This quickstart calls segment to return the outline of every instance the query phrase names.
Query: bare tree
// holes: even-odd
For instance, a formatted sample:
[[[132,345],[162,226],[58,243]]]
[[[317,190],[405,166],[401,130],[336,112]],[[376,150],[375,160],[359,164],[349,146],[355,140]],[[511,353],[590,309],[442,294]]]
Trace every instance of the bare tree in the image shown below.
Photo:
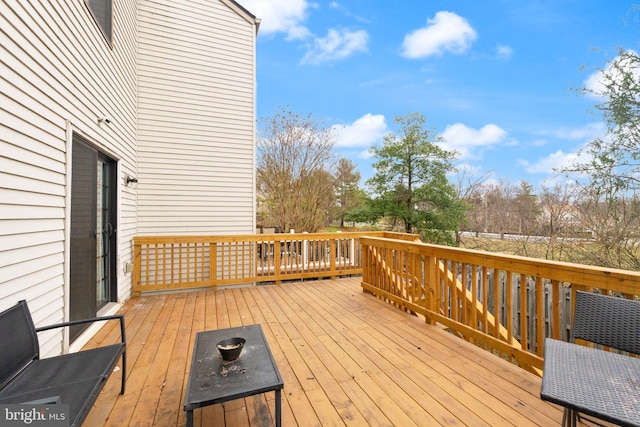
[[[477,227],[481,222],[479,220],[483,212],[482,195],[482,189],[485,182],[489,176],[491,172],[486,172],[479,176],[475,175],[465,168],[456,171],[456,183],[455,185],[457,198],[467,205],[466,214],[455,232],[456,242],[458,246],[461,242],[461,233],[467,225],[471,225],[472,229],[479,230]]]
[[[327,219],[327,214],[333,201],[332,197],[325,197],[324,190],[329,189],[330,195],[333,182],[329,171],[333,169],[334,156],[333,152],[334,138],[330,128],[325,127],[310,115],[305,116],[280,108],[270,117],[263,119],[257,144],[257,191],[264,204],[265,217],[284,231],[290,230],[314,232],[323,226]]]
[[[640,270],[640,254],[638,250],[640,214],[640,199],[637,194],[631,192],[611,194],[604,188],[598,188],[594,186],[583,186],[579,200],[576,204],[583,230],[591,235],[587,244],[580,243],[573,246],[568,261],[601,266],[633,270]]]
[[[517,190],[515,186],[504,180],[500,180],[498,184],[487,186],[485,193],[485,231],[502,234],[512,232],[516,229],[515,225],[518,221],[514,206],[515,195]]]
[[[529,236],[538,234],[538,221],[541,211],[537,195],[534,192],[534,187],[526,181],[520,181],[520,188],[519,188],[515,198],[515,205],[518,223],[517,228],[517,233],[521,235],[525,235]]]
[[[514,212],[517,225],[516,231],[517,237],[513,239],[518,245],[518,255],[530,256],[530,244],[534,237],[538,237],[540,232],[539,227],[539,217],[542,211],[541,210],[538,198],[534,191],[534,187],[526,181],[520,181],[520,186],[516,193],[514,201]]]
[[[333,206],[335,197],[333,192],[334,184],[334,178],[328,171],[322,170],[318,170],[310,174],[305,185],[300,186],[303,192],[302,197],[303,204],[302,209],[303,215],[299,220],[295,228],[304,231],[314,232],[327,225],[330,220],[330,208]]]
[[[562,260],[569,243],[572,242],[566,238],[573,238],[581,235],[581,231],[582,227],[580,217],[574,204],[576,200],[578,186],[573,182],[566,182],[563,184],[556,184],[552,186],[542,185],[539,200],[540,198],[541,213],[540,218],[541,234],[547,238],[547,242],[545,255],[546,259]]]

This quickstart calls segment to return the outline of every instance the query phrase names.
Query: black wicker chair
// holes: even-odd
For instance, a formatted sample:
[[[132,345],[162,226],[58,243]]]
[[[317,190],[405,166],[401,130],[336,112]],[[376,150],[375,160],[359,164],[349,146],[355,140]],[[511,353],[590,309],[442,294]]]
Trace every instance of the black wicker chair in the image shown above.
[[[541,393],[541,398],[564,406],[563,426],[567,424],[574,426],[583,417],[579,413],[586,413],[597,418],[625,425],[640,425],[640,418],[626,422],[630,410],[632,420],[640,413],[640,409],[632,405],[624,415],[626,402],[615,403],[615,412],[622,414],[622,419],[618,419],[616,414],[610,415],[589,407],[588,400],[594,391],[605,386],[602,381],[606,381],[607,373],[602,369],[601,378],[590,378],[586,372],[579,372],[579,366],[590,366],[592,358],[594,363],[597,358],[604,357],[603,352],[581,347],[571,348],[573,354],[577,354],[576,360],[561,360],[557,355],[561,352],[558,348],[567,348],[566,345],[548,337],[545,341],[545,368]],[[640,354],[640,302],[621,298],[592,293],[577,291],[571,341],[581,340],[629,353]],[[570,382],[559,387],[571,392],[567,398],[559,397],[549,390],[555,387],[554,381]],[[640,362],[625,355],[614,355],[619,359],[633,364],[634,375]],[[567,371],[578,370],[570,374],[546,375],[547,370],[557,372],[563,369]],[[555,362],[564,366],[549,366]],[[594,364],[595,371],[601,370]],[[551,352],[556,352],[552,358]],[[553,360],[547,360],[548,355]],[[634,388],[640,384],[633,384]],[[593,423],[598,423],[589,419]]]
[[[572,341],[580,339],[634,354],[640,354],[640,302],[626,299],[585,292],[577,291],[572,336]]]

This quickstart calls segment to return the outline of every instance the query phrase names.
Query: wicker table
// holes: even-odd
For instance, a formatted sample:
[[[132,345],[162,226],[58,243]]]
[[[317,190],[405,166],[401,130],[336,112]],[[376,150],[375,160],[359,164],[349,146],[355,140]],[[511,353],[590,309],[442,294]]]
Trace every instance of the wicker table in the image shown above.
[[[201,407],[271,391],[275,391],[275,420],[276,426],[281,427],[281,391],[284,387],[283,382],[260,325],[250,325],[241,327],[199,332],[196,337],[184,405],[187,417],[187,426],[193,426],[193,410]],[[239,336],[247,341],[239,358],[232,362],[223,362],[216,346],[219,341]]]
[[[544,376],[542,380],[541,399],[561,405],[566,408],[563,424],[575,425],[578,412],[624,426],[640,426],[640,359],[574,344],[547,338],[545,344]]]

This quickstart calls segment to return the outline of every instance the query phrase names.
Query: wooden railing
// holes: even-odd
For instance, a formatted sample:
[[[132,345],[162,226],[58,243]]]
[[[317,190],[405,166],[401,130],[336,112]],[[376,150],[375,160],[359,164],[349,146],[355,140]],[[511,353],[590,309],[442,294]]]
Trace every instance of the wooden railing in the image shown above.
[[[134,296],[146,291],[160,291],[229,285],[304,279],[357,275],[362,273],[360,238],[365,235],[390,238],[416,240],[417,236],[383,232],[361,233],[267,234],[220,236],[139,236],[134,238],[134,279],[133,288]]]
[[[362,288],[408,311],[425,316],[427,321],[447,327],[450,331],[539,375],[543,364],[543,343],[545,337],[550,336],[559,339],[568,339],[573,297],[576,290],[595,291],[628,298],[637,298],[640,294],[640,273],[490,253],[375,237],[361,237],[363,278]]]
[[[383,232],[361,233],[269,234],[223,236],[171,236],[134,238],[134,295],[149,291],[175,290],[202,287],[323,278],[362,274],[362,288],[406,310],[425,317],[427,321],[447,328],[454,333],[537,374],[542,373],[544,337],[569,340],[573,297],[576,290],[595,291],[627,298],[640,298],[640,273],[424,244],[414,235]]]

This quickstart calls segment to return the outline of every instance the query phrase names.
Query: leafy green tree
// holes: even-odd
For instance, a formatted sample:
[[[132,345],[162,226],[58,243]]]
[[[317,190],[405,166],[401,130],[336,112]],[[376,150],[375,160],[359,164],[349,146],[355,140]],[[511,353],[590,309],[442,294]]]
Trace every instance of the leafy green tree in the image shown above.
[[[579,160],[572,165],[563,169],[563,172],[575,172],[588,175],[591,185],[608,188],[613,193],[630,190],[637,190],[640,186],[640,58],[634,51],[620,50],[619,55],[598,73],[597,83],[585,86],[582,90],[583,93],[595,96],[602,100],[596,107],[607,125],[607,137],[592,140],[580,154]]]
[[[580,211],[584,232],[590,232],[593,238],[593,244],[577,248],[576,254],[581,257],[579,262],[610,267],[637,269],[640,264],[640,254],[637,249],[639,232],[640,206],[638,194],[640,187],[640,57],[634,51],[620,50],[617,57],[598,73],[598,79],[591,79],[583,89],[583,93],[596,96],[600,101],[596,106],[607,126],[606,137],[593,139],[579,154],[578,160],[560,171],[569,174],[576,174],[582,185]]]
[[[335,216],[339,219],[341,228],[343,227],[347,213],[358,206],[359,201],[358,196],[358,186],[360,179],[360,173],[356,171],[356,167],[351,160],[344,158],[340,158],[337,164],[337,169],[334,178],[335,208]]]
[[[402,117],[396,117],[394,121],[399,127],[397,133],[389,133],[384,137],[382,145],[372,147],[371,152],[375,159],[373,166],[376,172],[367,182],[375,196],[375,207],[384,213],[390,220],[393,227],[400,223],[407,233],[419,232],[426,240],[453,244],[452,232],[461,221],[460,216],[464,216],[464,204],[457,199],[455,187],[448,182],[447,173],[454,170],[452,162],[457,157],[455,152],[442,149],[437,144],[443,140],[431,129],[426,129],[426,118],[418,113],[411,113]]]
[[[358,188],[356,191],[355,198],[356,199],[355,206],[348,210],[345,215],[345,221],[355,223],[368,223],[372,225],[375,224],[381,215],[376,212],[373,207],[372,200],[362,188]]]

